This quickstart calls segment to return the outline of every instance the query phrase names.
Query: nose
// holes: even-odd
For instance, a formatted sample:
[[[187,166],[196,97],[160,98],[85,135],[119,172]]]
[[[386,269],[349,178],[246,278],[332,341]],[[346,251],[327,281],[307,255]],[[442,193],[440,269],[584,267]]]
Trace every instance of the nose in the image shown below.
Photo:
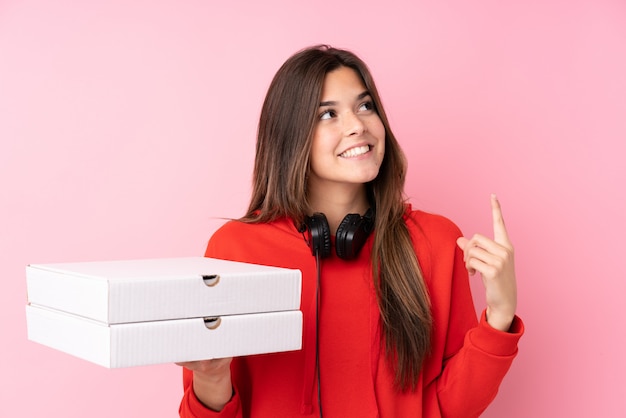
[[[346,136],[356,135],[360,135],[364,133],[366,129],[365,123],[361,119],[358,115],[353,112],[347,112],[344,118],[344,125]]]

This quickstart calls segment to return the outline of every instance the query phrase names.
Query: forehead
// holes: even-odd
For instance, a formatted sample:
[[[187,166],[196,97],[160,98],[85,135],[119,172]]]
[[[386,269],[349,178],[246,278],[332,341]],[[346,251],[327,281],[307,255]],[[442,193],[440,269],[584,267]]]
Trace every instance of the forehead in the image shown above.
[[[357,95],[366,90],[366,88],[359,74],[352,68],[342,66],[332,71],[328,72],[325,76],[322,88],[322,98],[326,98],[328,96],[332,96],[346,94],[353,94]]]

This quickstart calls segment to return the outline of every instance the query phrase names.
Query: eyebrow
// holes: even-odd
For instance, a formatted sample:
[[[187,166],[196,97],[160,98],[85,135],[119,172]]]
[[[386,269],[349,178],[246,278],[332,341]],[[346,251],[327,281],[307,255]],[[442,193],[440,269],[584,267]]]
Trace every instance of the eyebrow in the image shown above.
[[[320,102],[319,106],[321,107],[330,106],[334,106],[338,104],[338,102],[336,101],[323,101],[325,102]],[[362,100],[364,98],[371,95],[369,91],[364,91],[357,96],[356,101]]]

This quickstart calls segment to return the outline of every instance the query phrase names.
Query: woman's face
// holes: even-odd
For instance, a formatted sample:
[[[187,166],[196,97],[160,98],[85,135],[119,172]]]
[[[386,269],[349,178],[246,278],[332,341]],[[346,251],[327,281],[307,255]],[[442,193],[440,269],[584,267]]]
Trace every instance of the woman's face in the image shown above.
[[[361,185],[376,178],[383,160],[385,149],[385,129],[375,109],[370,95],[356,71],[347,67],[341,67],[326,74],[323,85],[317,120],[313,135],[310,162],[309,187],[324,187],[336,185]]]

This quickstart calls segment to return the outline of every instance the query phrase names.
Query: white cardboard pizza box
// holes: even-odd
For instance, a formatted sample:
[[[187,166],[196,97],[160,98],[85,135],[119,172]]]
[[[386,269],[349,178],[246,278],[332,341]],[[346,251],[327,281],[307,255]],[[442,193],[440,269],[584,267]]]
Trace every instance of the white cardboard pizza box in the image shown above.
[[[109,324],[35,305],[29,304],[26,309],[29,340],[36,342],[105,367],[114,368],[249,355],[301,349],[302,333],[302,314],[298,310],[224,316],[209,318],[195,318],[115,324]]]
[[[299,270],[221,260],[203,257],[153,259],[44,264],[32,264],[26,267],[28,303],[54,309],[110,324],[268,312],[297,310],[300,306],[301,274]]]

